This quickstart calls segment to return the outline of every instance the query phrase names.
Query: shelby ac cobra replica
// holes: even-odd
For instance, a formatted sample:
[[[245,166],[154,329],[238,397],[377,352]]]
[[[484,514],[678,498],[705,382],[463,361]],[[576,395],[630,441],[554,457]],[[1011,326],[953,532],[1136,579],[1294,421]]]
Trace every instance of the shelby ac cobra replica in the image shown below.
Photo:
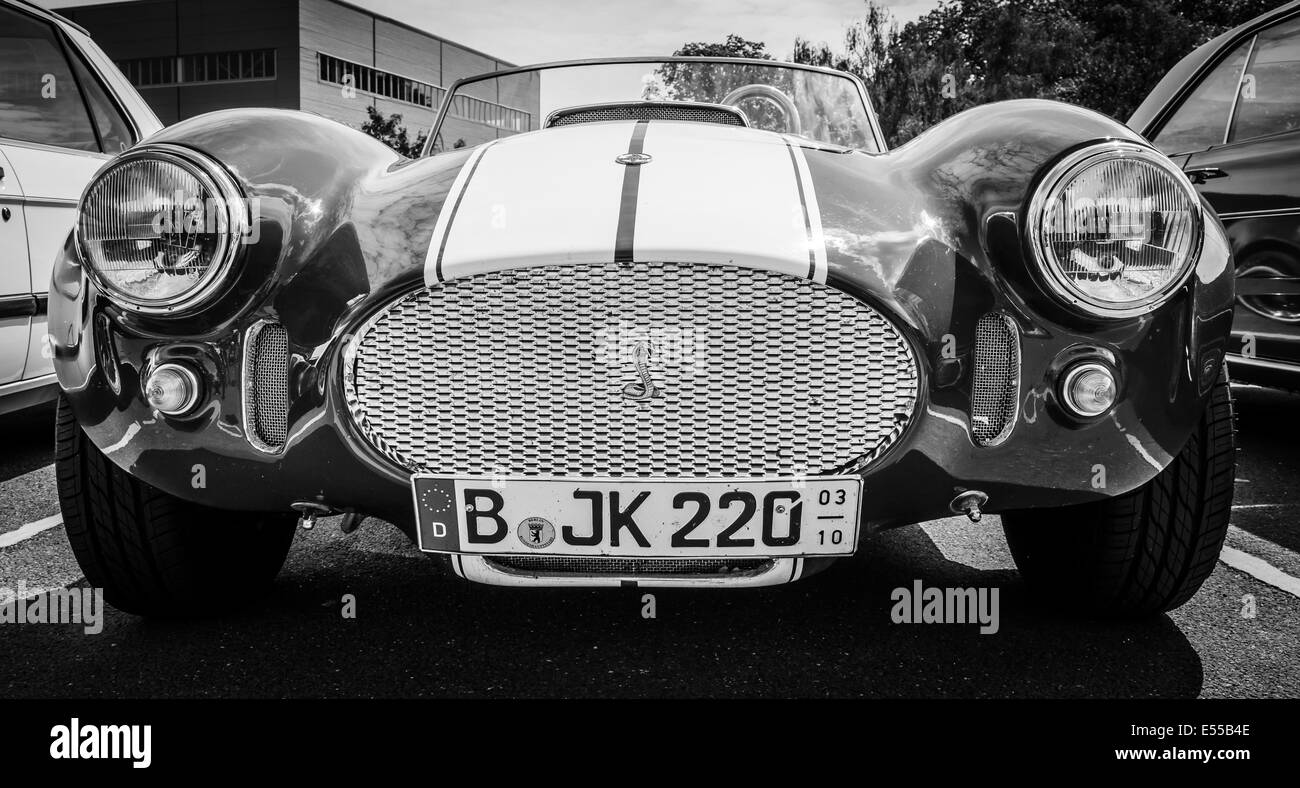
[[[59,380],[58,479],[67,532],[88,579],[124,610],[163,614],[208,609],[264,590],[284,560],[296,522],[342,512],[346,530],[368,515],[391,522],[470,581],[509,585],[761,586],[798,580],[855,551],[862,533],[962,513],[998,512],[1027,583],[1064,604],[1114,614],[1150,614],[1183,604],[1212,571],[1228,524],[1234,471],[1231,407],[1223,370],[1234,296],[1230,251],[1222,226],[1171,160],[1119,123],[1090,111],[1046,101],[1005,102],[970,110],[888,151],[861,82],[840,72],[796,65],[717,58],[633,58],[525,67],[460,81],[448,92],[424,157],[408,161],[359,131],[306,113],[265,110],[222,111],[175,124],[115,159],[90,184],[52,281],[49,318]],[[520,111],[464,121],[464,97],[526,95],[535,90],[554,111]],[[488,140],[449,144],[478,127]]]

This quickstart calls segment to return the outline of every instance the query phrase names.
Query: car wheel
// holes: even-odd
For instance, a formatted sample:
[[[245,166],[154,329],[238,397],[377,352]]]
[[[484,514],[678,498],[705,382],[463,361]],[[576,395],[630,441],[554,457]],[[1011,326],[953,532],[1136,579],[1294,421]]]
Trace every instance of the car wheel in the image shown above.
[[[160,491],[123,471],[86,437],[62,396],[58,403],[56,423],[56,462],[57,484],[66,533],[75,556],[90,586],[103,589],[106,602],[123,611],[145,615],[178,616],[223,612],[264,594],[284,562],[295,531],[294,515],[236,513],[198,505]]]
[[[1193,596],[1214,569],[1229,525],[1235,473],[1234,422],[1227,373],[1221,375],[1199,426],[1175,460],[1149,483],[1127,494],[1099,502],[1052,510],[1008,512],[1001,517],[1011,553],[1030,589],[1072,609],[1094,614],[1121,616],[1149,616],[1177,608]]]

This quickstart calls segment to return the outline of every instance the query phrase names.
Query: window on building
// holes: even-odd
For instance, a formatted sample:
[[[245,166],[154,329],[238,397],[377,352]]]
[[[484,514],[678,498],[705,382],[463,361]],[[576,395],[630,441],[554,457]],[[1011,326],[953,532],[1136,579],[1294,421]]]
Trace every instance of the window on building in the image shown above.
[[[131,59],[117,62],[119,67],[133,85],[139,88],[236,81],[271,80],[277,77],[275,48],[214,53],[204,53]]]
[[[318,77],[321,82],[343,86],[350,86],[358,91],[436,110],[445,91],[439,87],[318,52]]]
[[[318,77],[321,82],[343,86],[350,85],[360,92],[432,109],[439,107],[446,92],[444,88],[318,52]],[[529,128],[530,113],[473,97],[456,95],[449,110],[451,116],[510,131],[523,131]]]

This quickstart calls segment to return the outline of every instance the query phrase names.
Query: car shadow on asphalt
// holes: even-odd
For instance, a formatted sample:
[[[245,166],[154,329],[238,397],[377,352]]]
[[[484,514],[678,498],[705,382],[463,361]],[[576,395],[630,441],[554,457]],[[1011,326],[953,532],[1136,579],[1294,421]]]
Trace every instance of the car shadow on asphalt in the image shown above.
[[[189,621],[148,620],[111,611],[103,634],[88,637],[68,628],[23,627],[7,633],[10,647],[42,658],[26,662],[19,684],[0,667],[0,695],[143,696],[800,697],[1196,697],[1204,676],[1197,652],[1167,616],[1143,621],[1111,622],[1073,618],[1029,598],[1015,571],[974,569],[948,560],[920,527],[872,535],[857,556],[794,585],[748,590],[518,590],[474,585],[456,578],[440,559],[415,552],[389,525],[372,524],[358,534],[301,537],[271,596],[250,608],[216,619]],[[896,624],[891,621],[892,591],[920,580],[928,587],[986,587],[999,592],[999,631],[980,635],[977,624]],[[646,618],[646,594],[653,594],[655,618]]]

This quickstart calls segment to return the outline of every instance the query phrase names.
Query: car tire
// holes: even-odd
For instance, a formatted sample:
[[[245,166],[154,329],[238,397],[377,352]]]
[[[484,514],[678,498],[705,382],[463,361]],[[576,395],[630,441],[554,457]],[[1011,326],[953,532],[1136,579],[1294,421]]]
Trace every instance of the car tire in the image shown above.
[[[188,616],[220,613],[247,603],[266,593],[285,560],[296,528],[293,514],[254,514],[227,511],[199,505],[168,494],[137,479],[120,468],[86,437],[65,399],[60,396],[56,419],[56,470],[59,498],[70,546],[90,586],[103,589],[106,602],[125,612],[155,616]]]
[[[1077,612],[1118,617],[1150,616],[1175,609],[1192,597],[1214,569],[1228,529],[1235,475],[1234,418],[1226,371],[1214,387],[1202,420],[1176,459],[1151,481],[1134,491],[1107,500],[1053,510],[1029,510],[1006,513],[1001,517],[1010,551],[1028,587],[1052,604],[1060,604]]]

